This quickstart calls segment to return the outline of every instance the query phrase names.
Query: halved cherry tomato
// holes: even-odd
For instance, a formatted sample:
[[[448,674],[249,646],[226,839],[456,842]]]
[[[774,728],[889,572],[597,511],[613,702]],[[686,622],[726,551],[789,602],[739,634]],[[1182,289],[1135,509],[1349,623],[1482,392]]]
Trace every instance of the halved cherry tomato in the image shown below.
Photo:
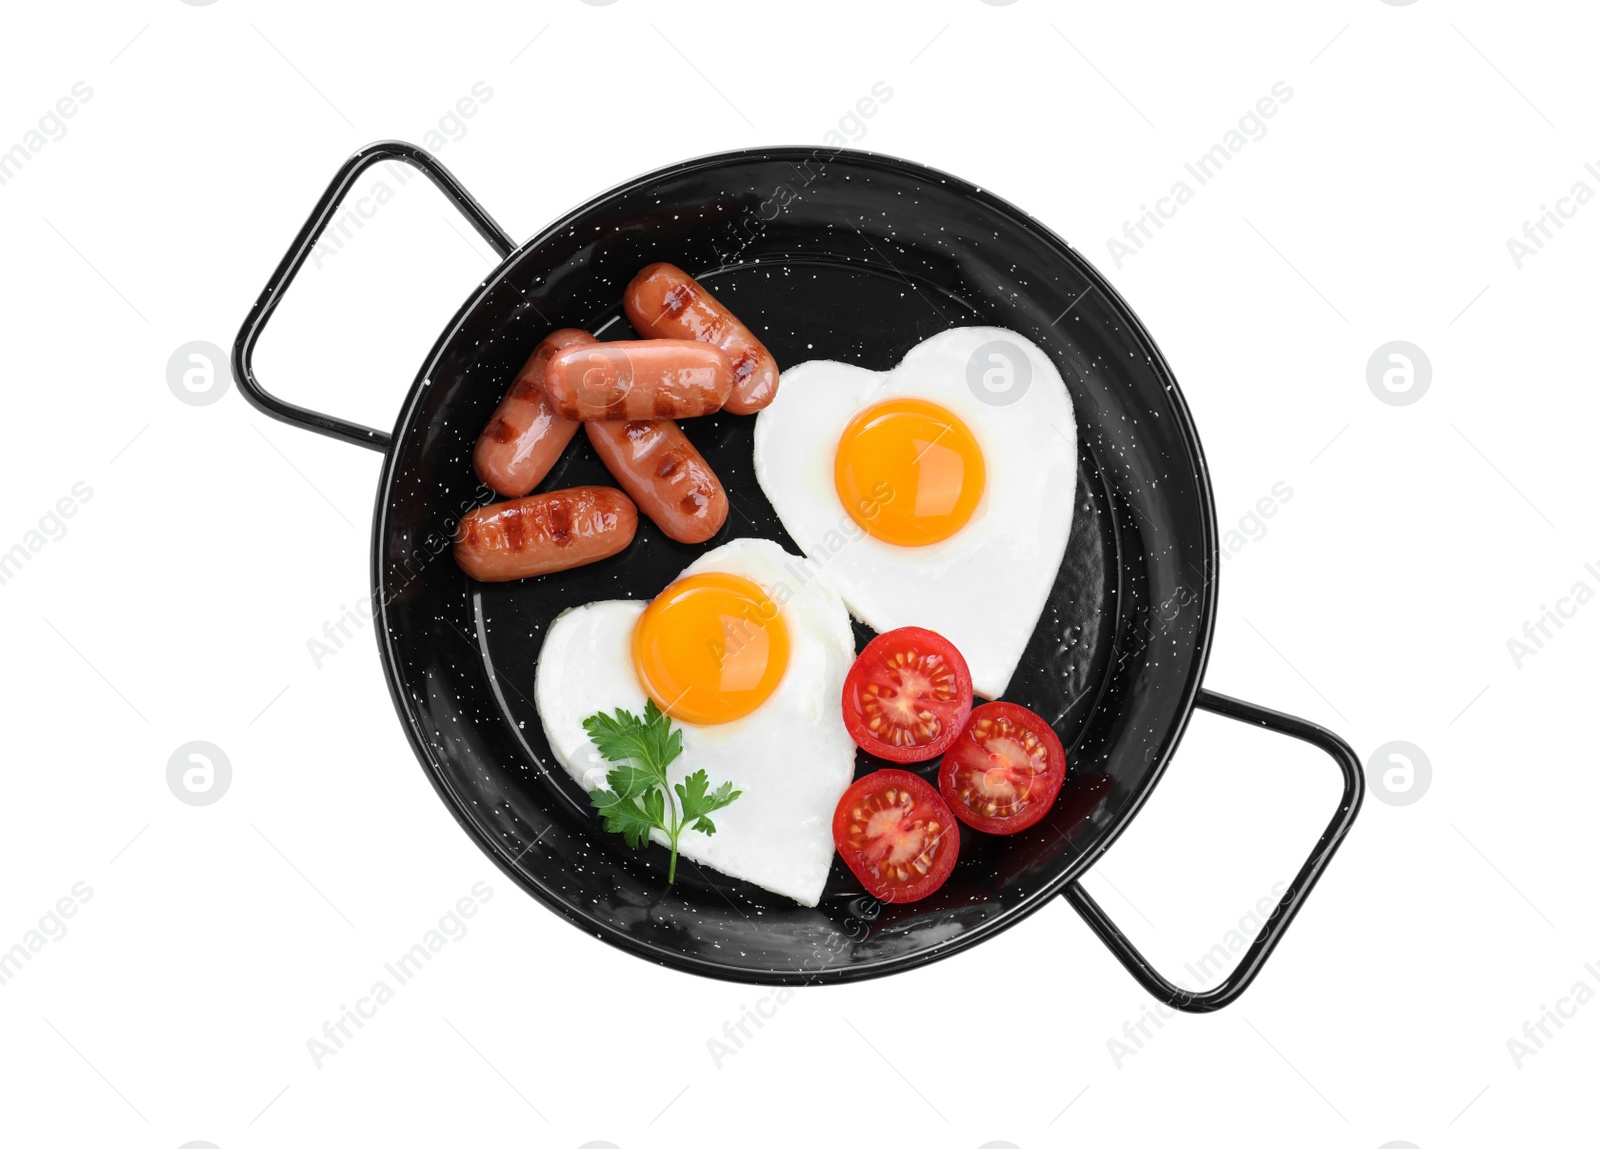
[[[842,796],[833,819],[833,837],[839,854],[871,896],[888,903],[911,903],[931,895],[946,881],[956,862],[959,848],[959,828],[949,808],[933,788],[917,776],[901,770],[882,769],[857,781]]]
[[[967,664],[955,646],[937,633],[917,627],[903,627],[877,636],[866,646],[847,674],[842,700],[845,725],[856,744],[871,753],[901,763],[929,760],[938,756],[956,739],[972,708],[972,684]]]
[[[993,834],[1014,834],[1035,825],[1049,811],[1061,789],[1068,766],[1062,744],[1050,725],[1032,711],[1012,703],[994,702],[975,708],[941,764],[938,778],[941,793],[959,819],[978,830]]]

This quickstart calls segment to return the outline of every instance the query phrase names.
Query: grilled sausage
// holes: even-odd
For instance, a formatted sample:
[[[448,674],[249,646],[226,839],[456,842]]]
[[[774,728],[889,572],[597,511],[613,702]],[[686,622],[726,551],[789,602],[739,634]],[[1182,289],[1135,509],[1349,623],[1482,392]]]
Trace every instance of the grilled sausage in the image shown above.
[[[683,543],[700,543],[712,537],[722,526],[728,514],[728,498],[721,484],[704,459],[672,419],[642,421],[593,421],[584,423],[585,430],[601,460],[641,509],[668,537]]]
[[[499,582],[545,574],[591,563],[618,553],[632,541],[637,527],[637,509],[621,491],[609,487],[587,486],[554,491],[477,508],[462,518],[454,542],[454,555],[463,572],[482,581]]]
[[[558,416],[543,393],[546,366],[558,351],[574,344],[596,342],[587,332],[571,328],[553,331],[538,344],[477,441],[473,458],[476,475],[487,486],[502,496],[517,497],[527,495],[547,474],[578,429],[574,421]]]
[[[665,339],[576,344],[563,349],[550,358],[544,377],[544,393],[555,412],[566,420],[593,420],[682,418],[712,413],[720,409],[733,387],[733,368],[728,356],[720,348],[691,340]]]
[[[624,292],[624,309],[635,330],[650,338],[689,339],[718,346],[728,354],[734,369],[733,391],[723,407],[734,414],[750,414],[773,402],[780,378],[776,361],[749,329],[688,274],[671,264],[657,263],[642,269]]]

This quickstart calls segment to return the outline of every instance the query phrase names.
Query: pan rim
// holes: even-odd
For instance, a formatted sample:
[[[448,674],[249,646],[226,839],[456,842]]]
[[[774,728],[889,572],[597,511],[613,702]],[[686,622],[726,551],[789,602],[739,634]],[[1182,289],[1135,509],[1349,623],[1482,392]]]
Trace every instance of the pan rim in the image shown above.
[[[777,987],[838,984],[885,976],[935,962],[975,946],[1026,919],[1059,896],[1093,866],[1130,825],[1164,775],[1193,715],[1214,638],[1219,550],[1213,490],[1206,458],[1189,405],[1154,339],[1128,303],[1092,263],[1063,238],[1011,202],[967,180],[917,162],[878,152],[780,144],[712,153],[651,170],[614,185],[563,214],[510,252],[471,292],[430,349],[397,414],[377,484],[371,548],[371,592],[379,607],[375,632],[386,684],[411,748],[441,800],[473,842],[516,885],[575,926],[624,951],[662,966],[717,980]],[[912,954],[807,971],[790,968],[763,970],[731,966],[638,938],[584,912],[537,877],[518,869],[507,845],[469,816],[468,803],[450,787],[404,690],[390,624],[390,602],[382,592],[383,548],[401,444],[409,433],[430,377],[471,316],[529,250],[569,229],[579,218],[651,183],[744,160],[816,159],[821,155],[830,163],[842,162],[936,182],[955,194],[974,198],[1068,262],[1105,296],[1146,354],[1167,395],[1183,441],[1190,455],[1197,484],[1206,576],[1200,588],[1195,653],[1181,691],[1177,713],[1142,784],[1090,849],[1033,893],[949,939]]]

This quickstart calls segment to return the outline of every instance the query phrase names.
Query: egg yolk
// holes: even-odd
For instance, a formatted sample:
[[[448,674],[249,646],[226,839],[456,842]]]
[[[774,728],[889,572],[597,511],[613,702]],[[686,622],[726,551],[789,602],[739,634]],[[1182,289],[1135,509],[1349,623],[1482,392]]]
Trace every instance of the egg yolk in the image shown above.
[[[985,486],[985,461],[973,432],[951,411],[930,401],[898,397],[869,406],[855,416],[842,433],[835,458],[834,474],[837,492],[849,516],[872,537],[900,546],[920,546],[944,540],[957,532],[972,518]]]
[[[710,572],[683,577],[660,593],[637,621],[632,638],[632,656],[641,685],[662,711],[678,721],[703,725],[725,723],[751,713],[772,694],[784,674],[789,658],[789,637],[779,607],[757,583],[733,574]]]

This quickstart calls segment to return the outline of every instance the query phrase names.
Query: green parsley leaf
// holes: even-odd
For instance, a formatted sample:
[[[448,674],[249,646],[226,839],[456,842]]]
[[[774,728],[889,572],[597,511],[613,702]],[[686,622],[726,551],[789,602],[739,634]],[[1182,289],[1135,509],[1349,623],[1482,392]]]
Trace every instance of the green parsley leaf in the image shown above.
[[[679,837],[685,828],[711,835],[717,828],[707,815],[725,807],[742,795],[726,781],[712,792],[706,772],[700,769],[668,788],[667,769],[682,752],[682,733],[651,699],[647,701],[643,718],[619,708],[610,716],[601,711],[584,720],[584,729],[601,755],[614,766],[607,772],[607,789],[593,789],[588,795],[608,832],[620,833],[631,848],[642,848],[656,829],[667,835],[670,845],[669,884],[675,882]]]
[[[653,700],[648,700],[643,720],[619,707],[611,717],[603,713],[597,713],[584,721],[584,728],[603,757],[612,762],[632,761],[652,771],[661,784],[665,784],[667,767],[682,753],[682,731],[671,729],[671,719],[657,708]]]
[[[717,830],[707,815],[728,805],[740,796],[742,792],[733,790],[731,782],[725,782],[714,791],[708,792],[709,780],[705,771],[701,769],[688,776],[683,782],[674,785],[674,790],[679,800],[684,825],[709,835],[714,834]]]
[[[620,833],[631,848],[642,848],[648,841],[651,830],[659,827],[659,821],[641,807],[636,798],[623,795],[619,791],[596,789],[589,793],[590,800],[601,816],[605,829],[609,832]]]
[[[606,777],[607,783],[611,790],[627,798],[640,798],[659,785],[659,779],[654,770],[629,761],[616,764],[609,770]]]

